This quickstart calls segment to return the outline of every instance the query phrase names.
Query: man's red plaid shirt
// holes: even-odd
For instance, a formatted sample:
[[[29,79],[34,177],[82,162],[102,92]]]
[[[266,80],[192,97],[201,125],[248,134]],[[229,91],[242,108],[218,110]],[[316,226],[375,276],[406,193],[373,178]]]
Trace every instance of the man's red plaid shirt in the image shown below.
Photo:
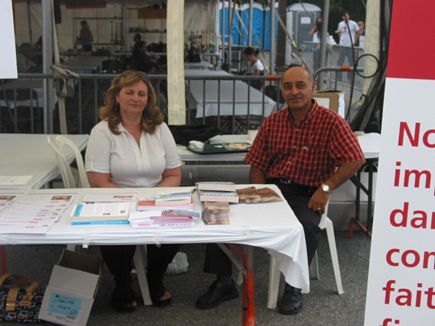
[[[320,106],[314,101],[305,119],[297,127],[287,108],[273,114],[264,121],[250,150],[245,158],[245,162],[263,171],[267,178],[285,177],[296,183],[309,186],[318,186],[327,180],[335,171],[337,167],[344,163],[363,160],[364,156],[355,135],[346,121],[333,111]]]

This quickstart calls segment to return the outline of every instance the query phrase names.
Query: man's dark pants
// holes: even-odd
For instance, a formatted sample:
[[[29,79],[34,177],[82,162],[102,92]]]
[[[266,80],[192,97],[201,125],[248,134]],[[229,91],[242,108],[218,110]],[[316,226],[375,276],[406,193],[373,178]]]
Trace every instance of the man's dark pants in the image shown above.
[[[276,184],[280,189],[298,219],[302,225],[304,230],[307,247],[308,263],[310,264],[315,253],[320,239],[321,231],[318,226],[321,216],[322,215],[308,208],[308,203],[313,193],[316,191],[317,187],[306,186],[293,183],[280,179],[267,179],[265,183]],[[216,274],[219,276],[231,276],[232,272],[232,265],[231,261],[221,249],[216,244],[208,244],[206,248],[206,253],[204,267],[204,272],[209,273]]]

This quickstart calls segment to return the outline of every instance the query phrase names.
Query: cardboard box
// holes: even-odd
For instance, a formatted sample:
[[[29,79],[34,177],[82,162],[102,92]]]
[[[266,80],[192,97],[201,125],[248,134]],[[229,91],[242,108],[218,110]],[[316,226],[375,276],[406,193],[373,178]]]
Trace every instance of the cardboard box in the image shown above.
[[[71,251],[65,249],[58,264],[54,266],[47,288],[45,292],[39,315],[39,319],[53,322],[60,325],[73,326],[86,325],[93,303],[98,286],[99,279],[101,274],[101,258]]]
[[[319,105],[332,109],[345,119],[345,104],[344,93],[342,92],[330,91],[332,92],[318,92],[314,93],[313,97],[315,98]]]

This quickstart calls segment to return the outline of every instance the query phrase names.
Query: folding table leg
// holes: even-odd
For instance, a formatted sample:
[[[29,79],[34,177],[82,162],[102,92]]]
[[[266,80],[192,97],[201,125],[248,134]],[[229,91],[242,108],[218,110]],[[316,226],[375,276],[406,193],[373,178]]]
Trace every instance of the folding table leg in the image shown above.
[[[252,247],[246,247],[246,249],[241,249],[240,254],[243,266],[246,272],[243,278],[243,295],[242,310],[243,308],[242,317],[242,326],[255,326],[255,309],[254,286],[253,264],[252,261],[253,260]]]
[[[253,254],[252,247],[248,246],[232,245],[226,245],[232,249],[230,250],[224,246],[220,245],[221,248],[227,255],[238,267],[243,269],[243,279],[242,302],[242,326],[255,326],[255,306],[254,289]],[[241,265],[238,260],[233,253],[233,252],[237,254],[240,258]]]
[[[0,246],[0,264],[1,270],[0,268],[1,274],[7,273],[6,258],[6,253],[5,248],[4,246]]]

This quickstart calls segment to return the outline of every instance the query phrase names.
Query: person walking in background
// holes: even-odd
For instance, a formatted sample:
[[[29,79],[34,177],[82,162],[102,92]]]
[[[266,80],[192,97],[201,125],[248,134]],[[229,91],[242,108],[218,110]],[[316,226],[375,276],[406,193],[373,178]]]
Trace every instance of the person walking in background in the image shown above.
[[[347,64],[353,68],[354,62],[354,55],[352,47],[355,46],[356,36],[359,29],[358,24],[354,21],[350,19],[350,12],[344,12],[342,18],[343,19],[338,25],[336,32],[339,37],[339,55],[337,63],[338,66],[342,66],[347,58]]]
[[[83,51],[87,52],[91,52],[92,50],[93,35],[86,20],[82,20],[80,23],[81,27],[79,35],[77,38],[77,44],[81,45]]]
[[[174,139],[167,125],[163,121],[163,115],[156,103],[156,92],[144,72],[127,70],[113,79],[111,85],[106,94],[104,106],[100,110],[101,121],[91,131],[85,157],[86,169],[91,187],[111,188],[124,187],[176,187],[181,185],[181,162]],[[131,286],[131,273],[136,245],[108,245],[100,247],[103,258],[109,270],[114,277],[115,285],[111,299],[112,306],[119,312],[132,312],[136,310],[138,305],[135,293]],[[154,305],[162,306],[167,305],[171,302],[172,297],[163,284],[163,277],[168,265],[177,253],[180,245],[174,244],[166,244],[161,246],[147,245],[147,277],[152,301]]]

